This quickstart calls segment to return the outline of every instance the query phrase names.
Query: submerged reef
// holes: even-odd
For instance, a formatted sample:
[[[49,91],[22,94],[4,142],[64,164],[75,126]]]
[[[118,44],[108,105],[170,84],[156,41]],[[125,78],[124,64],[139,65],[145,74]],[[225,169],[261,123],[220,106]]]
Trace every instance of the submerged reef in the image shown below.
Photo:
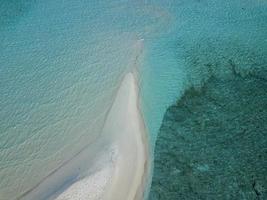
[[[216,53],[216,49],[211,49],[201,60],[200,56],[192,58],[192,55],[204,55],[201,48],[196,49],[195,54],[191,51],[187,61],[188,72],[188,86],[184,93],[175,104],[169,107],[166,112],[157,139],[154,156],[154,172],[149,200],[186,200],[217,199],[227,200],[238,199],[259,200],[267,199],[267,80],[266,54],[253,53],[249,50],[244,56],[244,48],[228,55],[221,52]]]

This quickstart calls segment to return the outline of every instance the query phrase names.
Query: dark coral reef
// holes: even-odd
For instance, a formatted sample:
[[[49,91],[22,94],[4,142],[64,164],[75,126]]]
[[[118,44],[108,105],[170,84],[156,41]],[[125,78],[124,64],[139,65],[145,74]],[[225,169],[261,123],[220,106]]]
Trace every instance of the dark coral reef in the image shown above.
[[[154,200],[198,200],[202,199],[219,200],[232,200],[239,199],[256,200],[267,199],[267,76],[266,55],[250,52],[243,56],[239,56],[232,53],[228,55],[219,51],[215,56],[216,50],[208,52],[206,56],[192,58],[193,55],[201,55],[202,48],[198,48],[194,53],[190,51],[189,58],[186,62],[188,69],[188,87],[177,103],[169,107],[166,112],[159,133],[155,148],[154,171],[151,190],[149,199]],[[243,55],[242,49],[235,54]],[[220,57],[217,55],[225,55]]]

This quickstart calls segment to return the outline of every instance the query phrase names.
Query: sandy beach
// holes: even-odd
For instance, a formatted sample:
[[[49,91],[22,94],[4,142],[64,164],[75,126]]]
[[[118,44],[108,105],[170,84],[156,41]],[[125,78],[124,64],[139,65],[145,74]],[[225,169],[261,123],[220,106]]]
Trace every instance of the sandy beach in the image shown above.
[[[33,189],[25,194],[20,199],[34,200],[38,199],[61,200],[136,200],[143,199],[148,163],[148,156],[145,126],[138,105],[138,87],[135,79],[133,73],[128,73],[124,78],[119,88],[113,104],[107,116],[101,136],[98,141],[81,151],[78,155],[51,174]]]
[[[118,154],[111,180],[108,186],[103,199],[116,200],[125,200],[142,199],[143,191],[143,186],[147,164],[147,148],[145,139],[146,137],[145,132],[145,128],[138,106],[138,87],[133,74],[129,73],[125,77],[122,83],[105,125],[104,132],[110,132],[114,137],[114,144],[116,144],[118,149]]]
[[[147,163],[147,148],[144,140],[145,136],[145,130],[138,106],[138,88],[132,72],[125,76],[119,89],[116,98],[107,118],[102,135],[109,136],[106,139],[111,141],[111,147],[108,151],[113,153],[109,155],[109,161],[96,172],[69,187],[69,188],[57,197],[56,200],[83,199],[88,199],[93,200],[97,199],[110,200],[135,200],[143,198],[143,184],[145,180],[145,175]]]

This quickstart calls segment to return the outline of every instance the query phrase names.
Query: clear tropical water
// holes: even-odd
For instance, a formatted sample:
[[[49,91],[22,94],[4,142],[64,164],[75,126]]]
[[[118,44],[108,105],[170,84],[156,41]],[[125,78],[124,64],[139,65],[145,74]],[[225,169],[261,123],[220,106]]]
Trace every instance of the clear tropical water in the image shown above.
[[[184,87],[176,88],[176,93],[180,95],[172,105],[167,108],[157,138],[154,154],[154,170],[152,184],[149,199],[153,200],[200,199],[267,199],[266,167],[267,163],[267,140],[266,131],[267,115],[266,111],[267,93],[266,81],[267,77],[267,6],[266,1],[198,1],[188,1],[175,8],[175,12],[179,14],[179,19],[186,20],[184,24],[177,23],[180,29],[176,34],[176,48],[177,68],[184,72]]]
[[[226,1],[212,0],[208,1],[186,0],[116,1],[51,0],[45,1],[34,0],[20,1],[1,0],[0,9],[0,169],[0,200],[14,199],[33,187],[51,172],[71,158],[85,146],[92,144],[99,135],[107,113],[123,75],[133,67],[137,56],[142,55],[139,69],[142,109],[150,135],[152,148],[155,142],[161,122],[167,107],[173,103],[183,94],[184,90],[192,85],[199,85],[209,72],[207,67],[201,68],[207,59],[217,71],[216,62],[227,62],[231,59],[245,68],[266,65],[267,22],[266,18],[267,4],[266,0],[238,0]],[[143,38],[143,49],[136,44]],[[219,66],[218,71],[225,72],[224,68]],[[226,56],[230,59],[220,59]]]
[[[0,131],[0,196],[0,200],[14,199],[37,184],[51,172],[71,158],[85,146],[93,142],[100,132],[106,115],[121,79],[125,73],[131,66],[139,50],[135,47],[139,37],[135,30],[142,30],[145,25],[141,20],[145,14],[141,13],[136,17],[132,16],[141,11],[133,7],[128,7],[125,3],[89,1],[56,1],[1,1],[1,19],[0,36],[1,40],[0,79],[0,91],[1,95],[0,106],[1,110],[0,115],[1,124]]]
[[[226,77],[220,77],[213,76],[206,80],[201,89],[191,88],[187,90],[181,99],[167,109],[158,136],[155,149],[155,164],[153,180],[150,195],[150,199],[154,200],[161,199],[184,199],[188,200],[193,199],[257,199],[262,200],[267,198],[266,181],[267,171],[266,169],[267,125],[267,91],[266,70],[259,70],[249,74],[234,73],[230,74]]]

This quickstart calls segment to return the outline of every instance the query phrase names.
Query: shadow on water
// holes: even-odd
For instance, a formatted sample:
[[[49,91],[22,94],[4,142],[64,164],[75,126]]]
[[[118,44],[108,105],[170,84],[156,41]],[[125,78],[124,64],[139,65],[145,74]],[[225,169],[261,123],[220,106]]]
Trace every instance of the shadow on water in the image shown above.
[[[184,52],[185,67],[188,71],[187,78],[187,88],[181,98],[173,105],[168,108],[165,114],[158,136],[155,149],[154,175],[149,199],[154,200],[163,199],[161,200],[220,199],[267,199],[267,184],[266,180],[267,174],[267,86],[267,48],[265,44],[255,39],[254,44],[235,40],[214,40],[205,38],[197,44],[187,46]]]

